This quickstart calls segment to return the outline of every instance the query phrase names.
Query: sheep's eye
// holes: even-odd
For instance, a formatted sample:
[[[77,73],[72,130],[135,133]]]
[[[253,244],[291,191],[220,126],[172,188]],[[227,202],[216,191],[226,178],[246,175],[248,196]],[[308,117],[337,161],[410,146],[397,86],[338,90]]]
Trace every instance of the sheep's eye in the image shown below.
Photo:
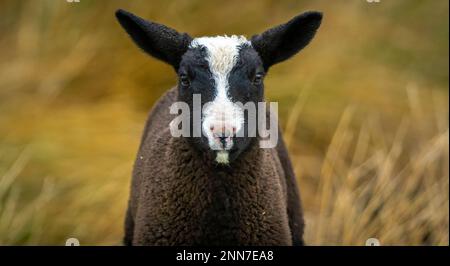
[[[264,75],[261,73],[257,73],[254,78],[253,80],[253,84],[256,85],[260,85],[262,83]]]
[[[185,74],[181,74],[179,78],[179,79],[181,86],[186,87],[188,87],[190,85],[190,81],[187,75]]]

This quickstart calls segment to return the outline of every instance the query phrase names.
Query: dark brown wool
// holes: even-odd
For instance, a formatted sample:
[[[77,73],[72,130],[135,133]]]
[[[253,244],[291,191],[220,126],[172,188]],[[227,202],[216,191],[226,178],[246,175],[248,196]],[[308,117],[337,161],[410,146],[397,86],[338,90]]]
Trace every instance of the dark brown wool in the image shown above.
[[[276,149],[261,149],[255,142],[237,159],[228,166],[219,166],[210,158],[206,158],[183,138],[175,138],[170,135],[169,122],[174,118],[169,113],[169,107],[177,98],[177,91],[174,87],[162,97],[150,113],[144,132],[134,168],[131,193],[126,221],[126,232],[124,242],[129,245],[298,245],[303,243],[302,238],[304,225],[295,176],[284,143],[281,138]]]

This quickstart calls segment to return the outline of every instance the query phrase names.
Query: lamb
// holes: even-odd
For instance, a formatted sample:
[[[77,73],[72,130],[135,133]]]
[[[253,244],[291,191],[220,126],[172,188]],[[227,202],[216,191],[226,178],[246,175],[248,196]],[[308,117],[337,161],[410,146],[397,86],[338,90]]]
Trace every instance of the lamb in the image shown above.
[[[132,39],[144,52],[171,65],[178,74],[178,85],[164,94],[151,110],[145,126],[133,171],[129,204],[126,214],[124,245],[201,245],[206,246],[229,245],[303,245],[304,220],[296,179],[288,153],[278,128],[278,142],[274,148],[259,148],[260,135],[253,137],[246,135],[238,137],[238,132],[249,132],[249,119],[235,102],[264,102],[264,77],[271,66],[292,57],[310,42],[321,24],[322,14],[314,11],[306,12],[281,25],[254,36],[249,40],[242,36],[223,36],[194,38],[163,25],[145,20],[124,10],[117,10],[116,15],[119,22]],[[190,108],[190,113],[194,112],[193,95],[200,95],[202,108],[201,125],[201,136],[194,137],[194,129],[190,129],[191,136],[172,137],[171,122],[176,116],[169,111],[175,102],[186,103]],[[237,117],[228,115],[237,113]]]

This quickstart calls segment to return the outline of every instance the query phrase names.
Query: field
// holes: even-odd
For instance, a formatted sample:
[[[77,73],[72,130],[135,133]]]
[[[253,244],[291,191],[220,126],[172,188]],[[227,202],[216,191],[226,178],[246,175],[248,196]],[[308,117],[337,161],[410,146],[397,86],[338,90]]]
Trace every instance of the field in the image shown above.
[[[78,3],[59,1],[19,1],[7,0],[0,3],[0,239],[0,245],[64,245],[66,238],[77,237],[83,245],[120,245],[123,232],[123,220],[128,197],[132,166],[148,110],[163,92],[175,84],[176,76],[171,67],[146,56],[135,47],[115,21],[114,10],[122,8],[196,36],[227,34],[240,34],[251,36],[307,10],[321,10],[324,14],[323,24],[310,46],[289,61],[272,68],[265,82],[267,100],[279,102],[280,120],[296,171],[306,218],[306,242],[310,245],[362,245],[371,237],[379,239],[382,245],[449,245],[449,56],[448,1],[386,0],[371,4],[367,0],[336,1],[263,0],[239,1],[200,0],[104,1],[82,0]]]

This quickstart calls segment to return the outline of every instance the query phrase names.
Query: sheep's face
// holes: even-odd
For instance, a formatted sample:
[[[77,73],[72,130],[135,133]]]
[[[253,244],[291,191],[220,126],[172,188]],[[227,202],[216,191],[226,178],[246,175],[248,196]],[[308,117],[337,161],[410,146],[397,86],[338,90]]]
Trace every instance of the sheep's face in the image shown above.
[[[246,115],[244,107],[248,104],[255,104],[263,101],[263,79],[265,72],[262,61],[257,52],[252,46],[251,42],[244,37],[233,36],[229,37],[223,36],[216,37],[205,37],[193,39],[187,51],[183,56],[178,71],[179,80],[178,84],[180,100],[189,104],[192,118],[194,114],[194,95],[200,96],[202,110],[201,115],[200,125],[195,125],[195,121],[192,122],[193,127],[199,126],[201,130],[201,137],[192,139],[195,145],[212,152],[217,163],[226,164],[235,158],[251,143],[251,139],[254,135],[248,133],[256,129],[248,129],[248,120],[258,117]]]
[[[222,164],[227,164],[238,157],[252,142],[255,128],[249,125],[255,125],[249,120],[258,118],[258,107],[251,117],[245,107],[249,103],[257,107],[257,103],[263,101],[264,89],[263,80],[266,73],[271,66],[287,59],[299,51],[308,44],[313,37],[321,22],[322,15],[318,12],[306,12],[281,25],[254,36],[249,40],[242,36],[225,36],[192,38],[187,34],[182,34],[163,25],[147,21],[123,10],[119,10],[115,13],[121,24],[139,47],[151,55],[173,66],[178,74],[179,101],[189,104],[191,125],[189,141],[202,150],[212,154],[216,162]],[[196,113],[200,110],[200,120],[196,121]],[[199,128],[200,134],[195,134],[195,129]],[[194,99],[201,99],[197,105]]]

